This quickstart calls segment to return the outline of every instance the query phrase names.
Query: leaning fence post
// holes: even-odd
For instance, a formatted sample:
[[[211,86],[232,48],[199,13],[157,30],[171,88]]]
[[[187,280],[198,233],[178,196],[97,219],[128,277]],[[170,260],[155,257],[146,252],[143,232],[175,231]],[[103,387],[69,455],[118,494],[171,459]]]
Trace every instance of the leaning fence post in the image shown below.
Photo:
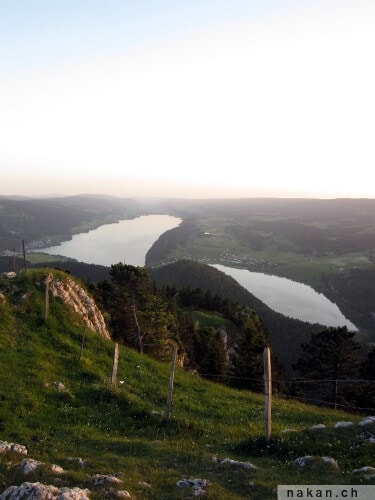
[[[119,345],[116,341],[115,345],[114,350],[113,364],[111,380],[111,385],[114,386],[116,385],[117,375],[118,364],[119,350]]]
[[[45,280],[45,287],[46,285],[45,292],[45,320],[47,321],[49,314],[49,293],[50,283],[52,279],[53,278],[49,275],[48,275]]]
[[[271,439],[271,435],[272,419],[271,415],[272,409],[272,386],[271,363],[270,348],[264,348],[264,371],[265,393],[265,405],[264,409],[265,427],[264,425],[265,439],[266,443],[269,443]]]
[[[85,322],[84,328],[81,344],[80,354],[79,357],[78,361],[80,361],[80,360],[82,356],[85,340],[86,333],[87,327],[86,323]]]
[[[165,417],[166,420],[170,420],[171,408],[172,404],[173,390],[174,378],[175,368],[177,353],[177,348],[174,348],[171,365],[169,381],[167,403]]]
[[[23,239],[22,241],[23,257],[24,268],[25,272],[27,269],[26,256],[25,243]]]

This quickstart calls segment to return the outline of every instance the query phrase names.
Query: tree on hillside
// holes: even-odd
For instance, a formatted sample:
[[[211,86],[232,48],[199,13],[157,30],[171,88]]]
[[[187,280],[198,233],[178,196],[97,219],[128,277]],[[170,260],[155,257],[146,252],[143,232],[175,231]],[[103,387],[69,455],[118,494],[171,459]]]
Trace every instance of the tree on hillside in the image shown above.
[[[350,384],[347,390],[348,395],[357,408],[363,409],[369,412],[375,412],[375,346],[369,352],[367,357],[361,365],[360,370],[361,382]]]
[[[200,327],[195,333],[193,338],[194,354],[194,361],[197,367],[199,373],[213,381],[222,383],[226,382],[228,371],[228,364],[226,346],[224,339],[224,335],[222,330],[217,330],[212,327]]]
[[[263,390],[263,376],[264,372],[263,361],[263,355],[264,349],[268,344],[266,332],[258,315],[247,307],[238,317],[238,321],[240,330],[239,338],[236,345],[235,354],[232,360],[233,366],[231,373],[233,377],[232,384],[237,387],[247,389],[258,392]]]
[[[314,392],[319,394],[327,401],[333,403],[335,407],[338,402],[338,393],[339,389],[337,381],[346,377],[355,375],[358,369],[359,361],[357,352],[361,347],[354,339],[356,332],[348,331],[347,327],[330,327],[317,334],[312,334],[310,342],[301,344],[302,355],[293,367],[303,379],[316,380],[316,384],[312,382],[305,386],[305,394]]]

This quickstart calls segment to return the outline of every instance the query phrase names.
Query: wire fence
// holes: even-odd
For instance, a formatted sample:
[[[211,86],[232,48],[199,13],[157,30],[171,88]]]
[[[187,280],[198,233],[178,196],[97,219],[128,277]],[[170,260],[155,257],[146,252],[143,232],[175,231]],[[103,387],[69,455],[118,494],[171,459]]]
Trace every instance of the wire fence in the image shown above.
[[[284,390],[279,390],[275,385],[291,386],[294,384],[297,386],[303,384],[309,384],[313,385],[320,384],[362,384],[374,386],[375,382],[374,380],[364,379],[333,379],[325,378],[323,379],[282,379],[272,380],[273,392],[273,396],[278,398],[304,402],[317,405],[336,407],[352,411],[361,412],[370,411],[375,412],[375,407],[365,406],[358,406],[351,404],[345,404],[311,396],[301,395],[290,395]],[[246,377],[242,377],[234,375],[202,373],[197,374],[204,378],[208,379],[228,381],[232,380],[235,381],[254,382],[259,384],[264,383],[264,378]]]

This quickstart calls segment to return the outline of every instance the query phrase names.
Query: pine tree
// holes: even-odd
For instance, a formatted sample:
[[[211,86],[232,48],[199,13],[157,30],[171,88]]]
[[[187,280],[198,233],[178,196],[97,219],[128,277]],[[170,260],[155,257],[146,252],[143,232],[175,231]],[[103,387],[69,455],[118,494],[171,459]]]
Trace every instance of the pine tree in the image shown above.
[[[261,321],[257,314],[253,311],[246,308],[241,313],[238,319],[240,326],[240,335],[236,347],[236,351],[232,360],[233,366],[231,373],[233,377],[232,384],[237,387],[247,389],[254,391],[263,391],[263,377],[264,373],[263,360],[263,355],[264,349],[268,344],[266,333]]]
[[[344,326],[342,327],[330,327],[317,334],[312,334],[310,342],[301,344],[302,354],[293,368],[299,373],[302,378],[312,380],[316,380],[320,382],[306,384],[305,394],[320,393],[321,397],[329,402],[333,403],[335,407],[338,402],[338,379],[342,379],[356,373],[359,365],[359,361],[357,353],[361,346],[354,340],[355,332],[349,330]]]

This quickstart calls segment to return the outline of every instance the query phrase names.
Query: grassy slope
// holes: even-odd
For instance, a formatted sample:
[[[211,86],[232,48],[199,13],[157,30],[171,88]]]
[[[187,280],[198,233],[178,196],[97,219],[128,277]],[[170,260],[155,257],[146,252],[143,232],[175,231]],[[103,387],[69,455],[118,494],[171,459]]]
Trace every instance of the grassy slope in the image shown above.
[[[96,473],[124,473],[122,489],[128,489],[135,498],[185,498],[187,491],[180,491],[174,484],[183,477],[200,477],[211,481],[208,498],[222,499],[237,498],[275,498],[274,488],[277,484],[294,483],[352,483],[348,470],[370,464],[373,446],[356,439],[357,428],[332,430],[337,419],[357,421],[359,417],[280,400],[274,401],[274,444],[268,448],[263,444],[263,399],[261,395],[237,391],[205,381],[177,369],[172,420],[168,425],[163,420],[170,366],[139,355],[131,349],[120,348],[119,379],[125,383],[111,389],[108,383],[111,370],[113,344],[88,331],[83,358],[78,362],[82,331],[82,323],[57,300],[52,300],[48,322],[43,321],[44,298],[42,286],[34,286],[34,280],[42,271],[29,271],[27,275],[9,283],[2,279],[0,289],[8,299],[0,307],[0,439],[27,445],[31,458],[61,465],[67,472],[59,478],[63,485],[92,487],[91,476]],[[22,458],[8,453],[0,459],[0,492],[9,485],[31,479],[53,484],[56,480],[46,468],[25,478],[14,467]],[[332,456],[339,461],[342,473],[297,472],[291,464],[291,460],[309,453]],[[212,455],[252,462],[260,468],[255,472],[231,469],[212,462]],[[87,461],[87,467],[80,470],[67,457],[81,457]],[[330,427],[321,432],[304,430],[320,421]],[[57,381],[64,383],[66,390],[60,393],[52,385]],[[281,430],[294,427],[298,433],[282,434]],[[152,484],[151,490],[140,485],[139,480]],[[97,498],[103,498],[103,493],[97,492]]]

